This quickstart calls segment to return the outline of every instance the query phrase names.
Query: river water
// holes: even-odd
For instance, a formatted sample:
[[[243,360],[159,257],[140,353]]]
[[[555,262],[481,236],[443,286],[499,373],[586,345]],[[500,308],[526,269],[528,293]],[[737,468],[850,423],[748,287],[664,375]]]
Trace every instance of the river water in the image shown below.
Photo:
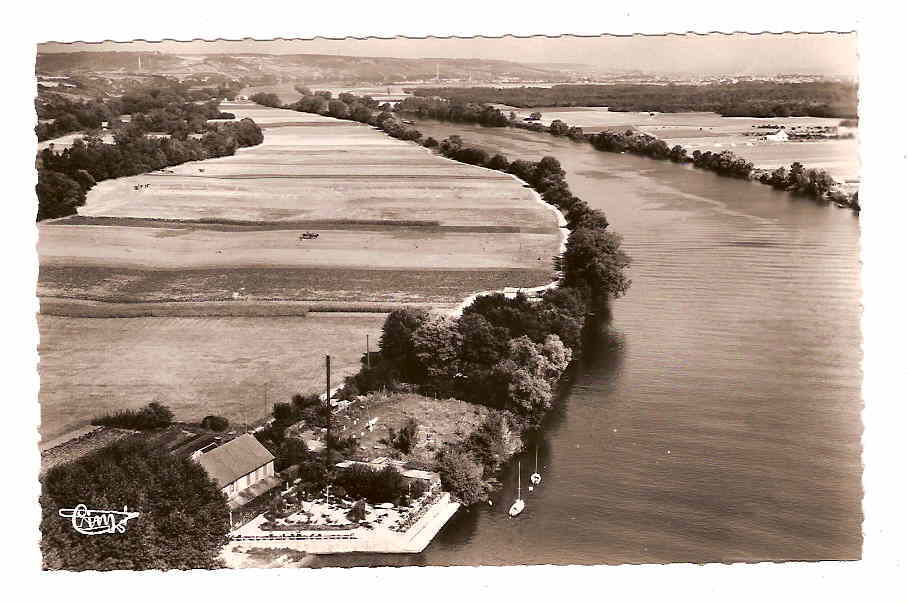
[[[521,457],[526,511],[514,520],[506,515],[516,493],[516,464],[507,471],[494,505],[459,512],[421,555],[317,557],[315,566],[388,565],[591,564],[780,560],[854,559],[861,557],[861,370],[859,221],[853,213],[758,185],[646,158],[597,152],[586,144],[513,129],[497,129],[419,121],[419,130],[438,139],[457,132],[466,142],[531,160],[550,153],[561,161],[573,192],[607,215],[633,258],[631,291],[613,305],[613,318],[588,350],[560,407],[548,419],[537,444],[543,485],[526,494],[526,479],[533,470],[535,443]]]

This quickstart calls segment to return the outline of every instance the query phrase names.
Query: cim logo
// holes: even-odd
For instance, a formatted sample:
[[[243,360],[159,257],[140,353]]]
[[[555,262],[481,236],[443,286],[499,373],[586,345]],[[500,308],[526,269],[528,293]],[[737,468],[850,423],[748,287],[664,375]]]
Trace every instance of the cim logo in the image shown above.
[[[71,519],[72,526],[77,532],[87,535],[122,533],[126,532],[126,523],[130,520],[138,517],[140,512],[130,512],[125,505],[122,511],[100,510],[90,510],[82,503],[73,508],[61,509],[58,512],[61,517]]]

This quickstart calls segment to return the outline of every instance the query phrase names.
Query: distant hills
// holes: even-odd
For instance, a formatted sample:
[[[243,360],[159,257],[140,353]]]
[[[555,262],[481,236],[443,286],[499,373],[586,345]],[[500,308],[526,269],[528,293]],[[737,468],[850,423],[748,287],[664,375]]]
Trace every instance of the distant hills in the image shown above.
[[[435,79],[437,74],[442,79],[478,80],[563,81],[566,72],[578,66],[534,65],[498,60],[434,58],[411,59],[383,57],[362,57],[310,54],[171,54],[154,52],[111,52],[38,53],[36,67],[38,74],[48,76],[95,74],[198,76],[215,75],[241,80],[251,84],[267,84],[287,80],[316,83],[327,82],[384,83]]]

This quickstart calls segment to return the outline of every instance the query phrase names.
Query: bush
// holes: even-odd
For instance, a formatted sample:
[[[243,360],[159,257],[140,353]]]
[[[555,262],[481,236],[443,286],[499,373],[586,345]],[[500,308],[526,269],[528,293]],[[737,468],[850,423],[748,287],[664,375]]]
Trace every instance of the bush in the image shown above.
[[[358,499],[364,499],[373,504],[391,502],[408,492],[406,482],[402,475],[393,467],[386,467],[380,470],[376,470],[362,464],[355,464],[340,471],[335,481],[335,485],[343,488],[350,497]]]
[[[483,479],[483,467],[473,457],[459,449],[449,446],[439,451],[436,459],[437,463],[437,469],[440,474],[443,489],[449,492],[465,505],[469,506],[484,499],[487,493],[487,486]]]
[[[209,415],[204,418],[201,423],[202,427],[212,431],[221,432],[226,430],[229,426],[229,422],[225,417]]]
[[[136,410],[124,410],[94,418],[91,423],[95,425],[138,430],[151,430],[169,426],[173,420],[173,414],[168,407],[156,401],[152,401],[142,409]]]
[[[366,503],[364,499],[359,499],[354,505],[348,513],[347,518],[353,522],[360,522],[364,520],[366,516],[365,503]]]
[[[398,431],[388,426],[389,437],[380,439],[381,443],[391,447],[404,454],[409,454],[416,443],[416,439],[418,428],[417,422],[411,416]]]

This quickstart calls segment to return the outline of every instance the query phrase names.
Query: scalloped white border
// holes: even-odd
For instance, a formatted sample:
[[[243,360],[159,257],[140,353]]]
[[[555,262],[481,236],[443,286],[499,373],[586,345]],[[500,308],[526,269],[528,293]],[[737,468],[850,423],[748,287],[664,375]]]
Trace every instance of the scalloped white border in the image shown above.
[[[876,12],[867,3],[835,4],[828,2],[691,3],[656,1],[589,6],[592,2],[413,2],[398,0],[386,3],[240,2],[199,3],[164,1],[133,3],[102,1],[24,3],[8,8],[8,21],[24,10],[27,19],[5,37],[3,102],[9,128],[1,149],[7,187],[3,232],[5,289],[3,322],[7,417],[3,439],[7,462],[4,496],[4,570],[11,579],[7,593],[16,593],[16,582],[44,601],[159,601],[174,594],[180,599],[384,601],[392,597],[436,601],[560,601],[578,599],[625,601],[808,602],[896,601],[905,594],[904,580],[896,584],[897,572],[905,573],[905,456],[900,446],[905,437],[904,352],[904,246],[899,245],[905,223],[906,128],[899,111],[906,97],[901,75],[904,56],[904,14]],[[47,40],[246,38],[377,36],[557,35],[567,32],[577,35],[689,32],[849,31],[858,29],[861,72],[863,247],[865,302],[865,560],[855,563],[577,567],[439,568],[213,572],[51,575],[37,573],[37,455],[33,455],[37,421],[37,355],[29,352],[38,341],[32,314],[38,309],[32,293],[37,272],[35,237],[29,203],[33,182],[33,95],[34,43]]]

